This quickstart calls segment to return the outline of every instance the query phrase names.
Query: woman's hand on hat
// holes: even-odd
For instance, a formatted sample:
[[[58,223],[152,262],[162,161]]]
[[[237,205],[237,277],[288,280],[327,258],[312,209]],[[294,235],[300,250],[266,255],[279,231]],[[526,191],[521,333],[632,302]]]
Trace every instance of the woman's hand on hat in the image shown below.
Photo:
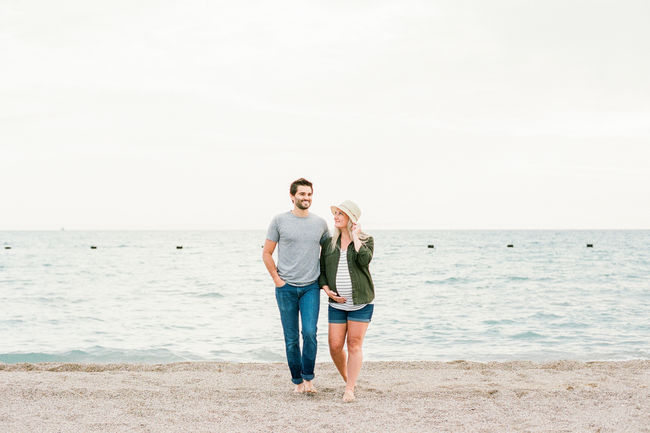
[[[357,223],[352,225],[351,235],[353,238],[359,236],[361,232],[361,228],[360,224]]]

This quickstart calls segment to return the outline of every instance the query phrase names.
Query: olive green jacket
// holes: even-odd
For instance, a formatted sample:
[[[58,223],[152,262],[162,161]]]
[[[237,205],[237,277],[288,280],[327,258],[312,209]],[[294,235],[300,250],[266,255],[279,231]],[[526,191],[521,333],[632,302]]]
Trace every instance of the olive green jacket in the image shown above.
[[[374,244],[373,238],[369,237],[362,245],[358,253],[355,249],[352,241],[347,248],[347,257],[348,267],[352,284],[353,303],[357,305],[370,303],[374,298],[374,285],[369,270],[369,264],[373,256]],[[336,248],[332,248],[331,237],[322,242],[322,247],[320,261],[320,272],[319,283],[321,287],[326,286],[338,294],[336,287],[336,277],[340,256],[340,247],[341,241],[339,236]],[[330,297],[329,302],[335,302]]]

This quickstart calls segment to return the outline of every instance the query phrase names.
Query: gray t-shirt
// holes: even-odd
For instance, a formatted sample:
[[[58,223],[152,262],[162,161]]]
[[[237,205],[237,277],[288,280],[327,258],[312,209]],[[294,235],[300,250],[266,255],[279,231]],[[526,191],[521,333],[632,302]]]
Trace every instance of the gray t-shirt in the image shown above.
[[[279,276],[287,283],[297,286],[306,286],[316,281],[320,274],[320,267],[319,258],[321,241],[328,237],[329,232],[325,220],[311,213],[306,217],[297,217],[291,211],[274,216],[267,232],[267,239],[278,243],[278,256],[277,267]]]

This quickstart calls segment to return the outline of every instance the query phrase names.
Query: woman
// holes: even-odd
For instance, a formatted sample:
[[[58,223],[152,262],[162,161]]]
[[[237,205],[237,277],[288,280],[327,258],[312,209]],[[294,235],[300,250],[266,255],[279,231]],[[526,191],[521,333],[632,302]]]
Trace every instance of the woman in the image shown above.
[[[355,399],[354,390],[362,363],[362,343],[373,313],[374,286],[369,270],[369,264],[372,258],[374,245],[373,238],[362,232],[358,220],[361,214],[359,207],[351,201],[346,201],[338,206],[330,206],[334,217],[333,236],[324,243],[321,255],[321,271],[319,283],[330,299],[328,308],[329,330],[328,342],[331,356],[339,372],[346,383],[343,401],[349,402]],[[347,336],[347,357],[344,346]]]

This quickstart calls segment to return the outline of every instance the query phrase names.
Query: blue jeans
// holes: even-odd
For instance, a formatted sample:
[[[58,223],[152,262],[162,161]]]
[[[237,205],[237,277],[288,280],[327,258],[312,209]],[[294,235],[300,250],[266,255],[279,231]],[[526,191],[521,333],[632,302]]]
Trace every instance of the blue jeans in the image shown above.
[[[294,385],[299,384],[306,380],[311,381],[314,377],[314,371],[317,349],[317,323],[319,315],[320,301],[320,289],[318,281],[304,287],[298,287],[287,284],[281,287],[276,287],[276,298],[280,313],[284,336],[287,359]],[[299,314],[302,324],[303,345],[301,354],[299,339]]]

